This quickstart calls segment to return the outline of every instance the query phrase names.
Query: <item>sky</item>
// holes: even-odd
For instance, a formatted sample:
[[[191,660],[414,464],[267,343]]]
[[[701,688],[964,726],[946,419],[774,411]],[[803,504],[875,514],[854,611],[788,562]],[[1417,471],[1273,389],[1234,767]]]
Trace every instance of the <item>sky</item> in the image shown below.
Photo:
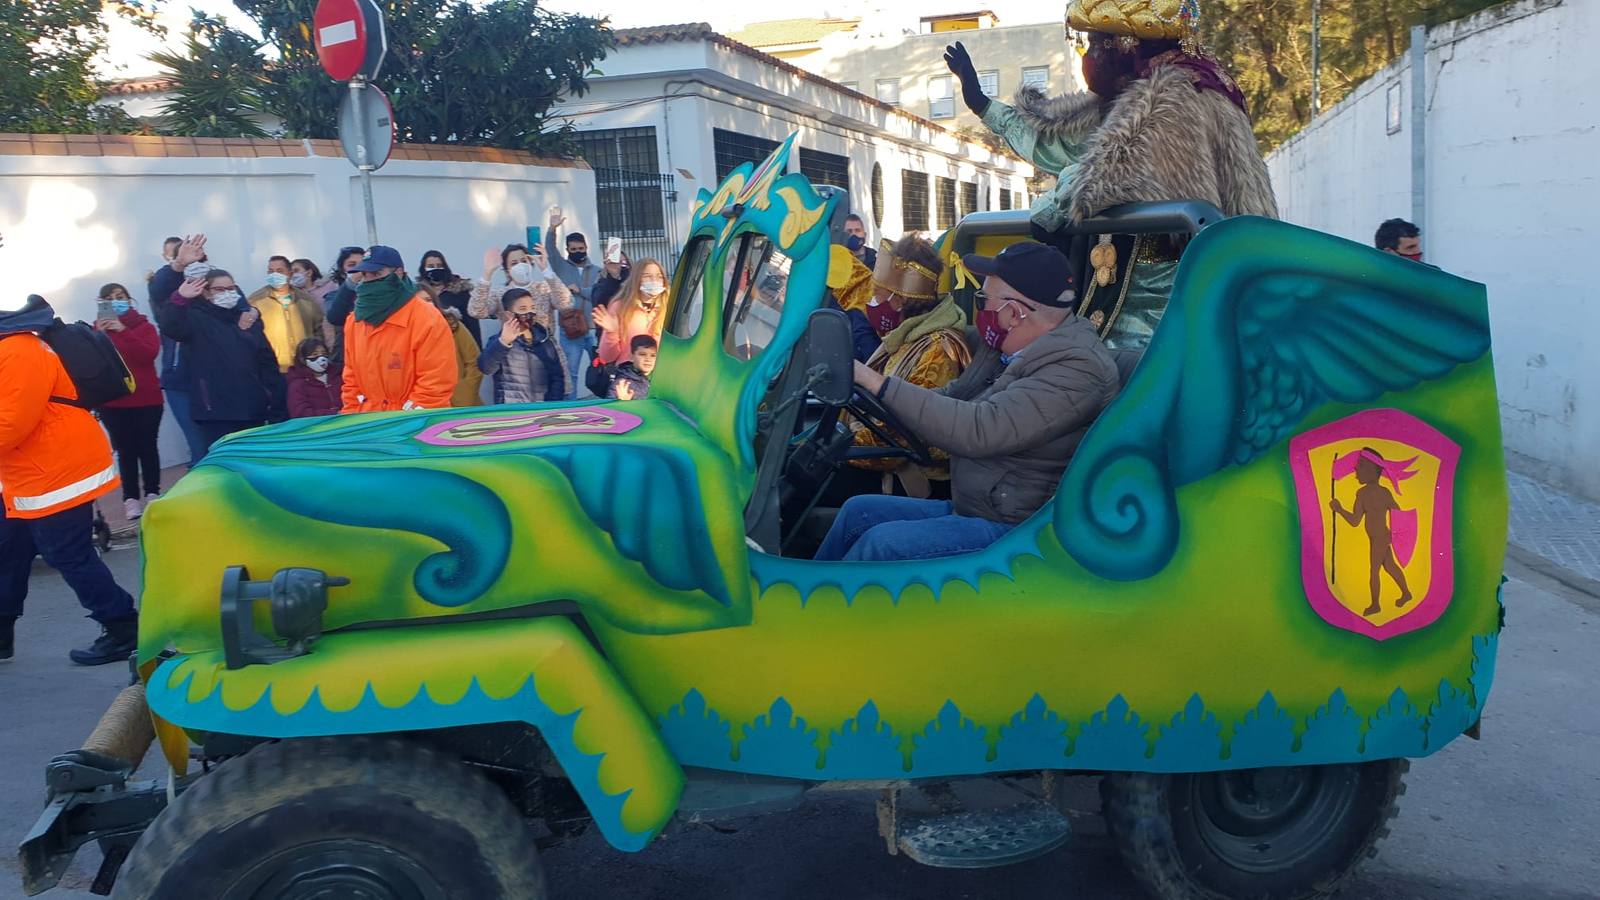
[[[723,0],[692,2],[685,0],[549,0],[543,6],[556,11],[610,16],[614,27],[624,28],[706,21],[725,33],[750,22],[778,18],[860,16],[867,2],[842,3],[837,0],[789,0],[780,7]],[[1044,2],[1021,0],[937,0],[920,4],[904,3],[906,26],[914,28],[920,15],[988,9],[996,13],[1002,26],[1061,21],[1066,1]],[[161,47],[161,42],[128,24],[114,22],[107,55],[100,67],[102,76],[111,80],[156,75],[160,70],[144,57]],[[225,17],[237,27],[250,24],[228,0],[168,0],[163,18],[169,32],[168,44],[181,43],[190,8]]]

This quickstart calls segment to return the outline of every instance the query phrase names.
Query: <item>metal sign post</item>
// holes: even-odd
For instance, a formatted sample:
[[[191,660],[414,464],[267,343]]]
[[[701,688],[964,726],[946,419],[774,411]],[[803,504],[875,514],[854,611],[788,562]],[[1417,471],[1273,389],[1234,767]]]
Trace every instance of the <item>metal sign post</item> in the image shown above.
[[[360,135],[355,145],[355,155],[353,160],[360,174],[367,232],[368,246],[377,245],[378,237],[372,183],[372,173],[375,168],[370,161],[365,135]],[[366,85],[365,80],[357,78],[349,82],[350,95],[349,99],[354,117],[358,120],[363,120],[363,96]]]
[[[375,0],[320,0],[314,14],[313,27],[320,64],[332,78],[348,82],[349,92],[339,111],[339,137],[347,157],[360,173],[368,243],[376,245],[378,238],[371,174],[387,162],[393,143],[392,108],[383,93],[371,82],[381,67],[387,48],[382,12]]]

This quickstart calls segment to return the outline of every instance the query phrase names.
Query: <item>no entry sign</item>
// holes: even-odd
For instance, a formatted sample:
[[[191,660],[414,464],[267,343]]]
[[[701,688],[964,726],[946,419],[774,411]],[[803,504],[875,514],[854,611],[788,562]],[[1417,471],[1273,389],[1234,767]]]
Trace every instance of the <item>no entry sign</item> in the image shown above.
[[[359,78],[370,80],[376,76],[386,53],[386,42],[381,11],[374,0],[320,0],[314,14],[313,35],[321,66],[333,79],[343,81]]]

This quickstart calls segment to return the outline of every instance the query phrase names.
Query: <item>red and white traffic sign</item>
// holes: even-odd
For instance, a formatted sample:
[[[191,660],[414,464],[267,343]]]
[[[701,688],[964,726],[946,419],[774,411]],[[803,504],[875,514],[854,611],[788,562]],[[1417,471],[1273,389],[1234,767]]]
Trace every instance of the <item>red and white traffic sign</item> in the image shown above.
[[[335,80],[344,81],[359,78],[370,80],[376,76],[386,51],[386,40],[381,11],[374,0],[319,0],[313,19],[313,36],[320,62],[325,71]]]

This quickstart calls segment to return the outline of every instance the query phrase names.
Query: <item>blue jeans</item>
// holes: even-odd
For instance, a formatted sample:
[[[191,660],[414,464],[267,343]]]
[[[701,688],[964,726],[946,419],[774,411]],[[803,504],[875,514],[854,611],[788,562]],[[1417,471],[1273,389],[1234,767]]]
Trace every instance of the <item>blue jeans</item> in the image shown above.
[[[859,495],[846,501],[815,555],[816,560],[876,561],[922,559],[953,556],[986,548],[1010,531],[1013,526],[980,518],[954,515],[952,502],[880,495]]]
[[[584,384],[585,370],[581,367],[583,354],[587,352],[593,352],[597,345],[592,333],[577,339],[567,338],[563,332],[560,342],[565,357],[571,386],[565,400],[577,400],[579,388]]]
[[[34,557],[38,555],[59,572],[93,619],[103,624],[128,620],[135,616],[133,598],[116,583],[113,576],[92,546],[93,503],[87,502],[37,519],[6,518],[0,504],[0,618],[14,618],[22,614]]]
[[[190,454],[189,465],[194,465],[205,455],[207,445],[198,428],[190,416],[190,399],[188,391],[164,389],[167,408],[170,410],[186,441]]]

